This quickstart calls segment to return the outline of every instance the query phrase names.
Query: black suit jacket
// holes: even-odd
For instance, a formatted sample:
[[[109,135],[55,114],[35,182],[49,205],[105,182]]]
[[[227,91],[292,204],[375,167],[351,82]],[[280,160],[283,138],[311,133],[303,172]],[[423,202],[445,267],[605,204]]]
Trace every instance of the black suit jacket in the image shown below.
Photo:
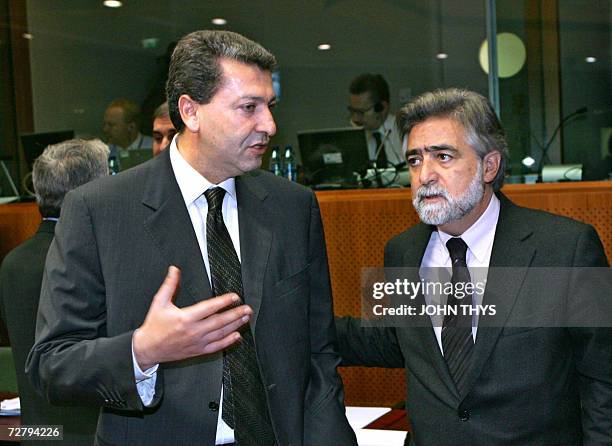
[[[450,376],[430,323],[428,327],[386,328],[361,328],[357,319],[345,318],[337,320],[340,349],[345,364],[390,367],[405,367],[408,388],[407,407],[413,428],[413,440],[415,445],[612,445],[612,331],[608,328],[560,328],[504,325],[478,328],[467,396],[461,398]],[[600,240],[592,227],[569,219],[538,211],[517,207],[500,194],[501,208],[490,263],[490,267],[513,267],[490,269],[482,303],[496,305],[498,320],[507,321],[536,299],[548,299],[551,306],[567,297],[566,283],[543,280],[528,267],[573,267],[608,266]],[[433,228],[419,224],[389,241],[385,251],[385,267],[419,267]]]
[[[182,269],[180,290],[174,301],[180,308],[213,296],[192,224],[171,167],[168,150],[150,161],[116,176],[95,181],[68,194],[48,257],[40,307],[36,343],[28,360],[28,373],[35,386],[52,401],[60,403],[86,402],[103,406],[96,440],[101,444],[149,444],[214,445],[222,375],[222,353],[159,365],[153,407],[143,408],[134,380],[131,347],[132,332],[144,321],[149,305],[171,264]],[[318,205],[312,191],[259,170],[236,179],[244,299],[254,310],[252,324],[258,359],[267,396],[275,435],[279,445],[325,444],[333,437],[335,444],[352,444],[356,441],[344,414],[342,383],[336,370],[338,362],[326,254]]]
[[[8,329],[15,364],[21,408],[21,422],[25,425],[63,425],[63,445],[92,445],[99,412],[96,408],[71,407],[60,407],[52,406],[37,394],[25,375],[25,364],[27,356],[34,342],[36,319],[45,259],[54,234],[55,223],[51,221],[43,221],[35,235],[17,247],[6,256],[0,268],[0,309]],[[44,441],[39,440],[31,442],[22,440],[21,444],[45,445],[43,444],[57,445],[58,441]]]

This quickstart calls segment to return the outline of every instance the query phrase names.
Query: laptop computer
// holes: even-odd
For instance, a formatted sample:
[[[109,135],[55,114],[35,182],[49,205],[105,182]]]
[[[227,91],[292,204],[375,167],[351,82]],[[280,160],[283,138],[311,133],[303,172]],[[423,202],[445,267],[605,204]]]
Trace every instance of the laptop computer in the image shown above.
[[[126,156],[120,156],[119,158],[120,168],[121,172],[151,159],[153,155],[152,149],[148,148],[149,149],[141,149],[129,150]]]
[[[344,127],[327,129],[302,131],[297,133],[298,141],[306,178],[309,184],[316,188],[322,189],[327,188],[349,188],[358,186],[360,174],[365,172],[369,163],[369,158],[366,134],[363,128]]]

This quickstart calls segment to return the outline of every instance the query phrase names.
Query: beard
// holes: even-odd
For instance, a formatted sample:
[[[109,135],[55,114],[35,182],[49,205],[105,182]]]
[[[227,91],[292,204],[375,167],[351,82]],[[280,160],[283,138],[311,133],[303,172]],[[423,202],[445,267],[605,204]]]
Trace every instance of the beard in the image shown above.
[[[482,162],[478,163],[477,171],[468,187],[464,193],[457,197],[452,196],[447,189],[442,186],[434,184],[429,186],[423,185],[413,192],[413,205],[421,221],[426,224],[440,226],[458,220],[470,213],[482,199],[484,194],[484,184],[482,176]],[[426,203],[423,198],[437,196],[442,198],[442,201],[435,203]]]

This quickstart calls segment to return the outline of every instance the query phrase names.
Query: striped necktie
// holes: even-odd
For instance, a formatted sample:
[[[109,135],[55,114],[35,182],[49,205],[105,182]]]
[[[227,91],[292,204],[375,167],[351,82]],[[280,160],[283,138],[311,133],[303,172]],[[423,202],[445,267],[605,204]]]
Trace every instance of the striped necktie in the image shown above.
[[[234,431],[236,445],[244,446],[251,445],[273,445],[275,440],[269,415],[265,392],[259,370],[253,336],[248,323],[241,331],[242,341],[225,350],[223,366],[223,407],[222,418]],[[222,203],[226,191],[222,188],[216,187],[207,190],[204,194],[208,203],[206,226],[207,247],[210,266],[212,286],[214,295],[220,295],[231,292],[237,293],[243,299],[243,292],[240,262],[223,219],[222,210]]]
[[[458,299],[454,294],[448,296],[447,307],[457,309],[457,315],[447,314],[444,318],[441,337],[444,357],[451,375],[461,396],[465,396],[466,390],[465,386],[471,363],[474,344],[471,325],[471,314],[464,315],[459,305],[472,305],[472,294],[466,294],[462,299]],[[466,262],[467,245],[461,238],[455,237],[448,240],[446,244],[449,251],[452,263],[452,276],[451,281],[455,290],[458,283],[466,284],[471,282],[470,274]]]

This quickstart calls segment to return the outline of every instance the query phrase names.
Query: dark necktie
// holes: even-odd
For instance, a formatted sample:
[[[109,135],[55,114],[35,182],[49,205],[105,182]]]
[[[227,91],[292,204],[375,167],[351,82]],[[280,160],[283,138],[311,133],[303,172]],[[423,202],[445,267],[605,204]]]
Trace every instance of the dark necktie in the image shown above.
[[[258,366],[253,336],[248,323],[241,331],[242,341],[225,350],[223,368],[223,407],[222,418],[234,431],[236,445],[244,446],[251,445],[274,445],[274,436],[268,412],[265,393]],[[224,188],[216,187],[207,190],[204,194],[208,203],[206,226],[207,248],[210,266],[212,286],[214,295],[220,295],[235,291],[242,299],[243,293],[240,262],[222,217],[222,204],[225,193]]]
[[[372,133],[375,140],[376,146],[376,150],[378,151],[378,155],[376,159],[377,168],[386,168],[388,164],[384,143],[384,141],[382,141],[382,137],[380,132],[377,131]]]
[[[466,381],[470,368],[474,344],[472,334],[471,314],[464,315],[460,305],[472,305],[472,295],[467,293],[462,299],[458,299],[452,294],[448,296],[447,306],[457,308],[458,315],[446,315],[444,319],[441,336],[444,356],[450,373],[460,394],[464,397]],[[449,251],[452,263],[452,276],[451,280],[454,289],[456,283],[467,283],[471,282],[470,274],[467,266],[466,259],[467,246],[461,238],[454,237],[448,240],[446,244]]]

